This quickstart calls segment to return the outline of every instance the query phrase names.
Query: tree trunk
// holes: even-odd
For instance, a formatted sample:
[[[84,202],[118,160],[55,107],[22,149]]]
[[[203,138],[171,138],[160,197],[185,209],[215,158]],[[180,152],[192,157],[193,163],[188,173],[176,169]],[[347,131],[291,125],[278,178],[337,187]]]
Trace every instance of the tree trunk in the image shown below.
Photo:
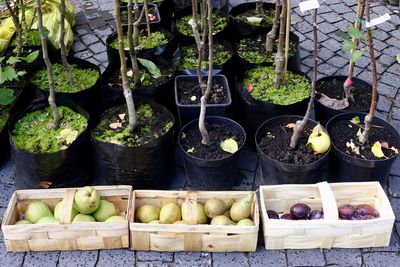
[[[286,0],[287,2],[286,7],[287,5],[286,24],[285,43],[285,56],[284,71],[283,76],[286,74],[288,62],[289,52],[290,35],[291,19],[291,0]]]
[[[256,15],[258,16],[262,16],[264,15],[263,4],[263,0],[256,0]]]
[[[365,116],[364,121],[364,130],[360,136],[359,141],[364,144],[368,141],[372,120],[374,116],[376,108],[377,102],[377,74],[375,57],[374,50],[372,33],[371,28],[367,28],[368,46],[369,51],[370,55],[370,59],[372,72],[372,96],[370,108],[369,113]],[[365,0],[365,4],[366,6],[365,11],[366,21],[370,23],[370,0]]]
[[[65,21],[64,23],[65,17],[65,0],[60,0],[60,42],[61,58],[64,66],[68,73],[69,81],[72,85],[73,81],[73,79],[72,70],[70,65],[67,60],[66,53],[66,49],[64,40],[65,32]]]
[[[120,6],[120,0],[115,0],[114,4],[115,10],[115,19],[118,37],[118,42],[119,46],[118,48],[120,60],[121,68],[122,83],[123,91],[127,106],[129,119],[128,128],[129,133],[133,133],[137,125],[137,122],[135,106],[133,100],[131,89],[129,87],[129,83],[127,74],[126,61],[124,49],[124,38],[121,21]]]
[[[312,109],[315,97],[315,93],[317,74],[318,56],[317,47],[318,43],[317,36],[317,9],[315,9],[311,12],[313,12],[313,62],[314,63],[313,72],[311,94],[306,113],[302,120],[296,122],[291,139],[290,144],[290,148],[295,149],[305,127],[310,116],[311,109]]]
[[[281,11],[281,0],[276,0],[275,15],[274,13],[273,25],[272,30],[268,32],[266,40],[266,53],[272,53],[274,48],[276,35],[278,28],[278,22]]]
[[[144,7],[146,19],[147,35],[150,40],[151,35],[150,22],[149,18],[148,5],[148,0],[144,0]]]
[[[38,19],[38,27],[40,34],[41,38],[41,42],[43,57],[45,63],[47,68],[48,79],[49,85],[49,95],[48,100],[53,116],[53,121],[54,127],[58,128],[60,124],[60,115],[57,108],[56,104],[55,95],[54,81],[53,78],[52,65],[49,59],[48,55],[47,38],[44,30],[43,23],[42,12],[40,0],[35,0],[35,7],[37,11]]]
[[[135,47],[134,43],[135,43],[133,36],[133,29],[134,25],[132,13],[132,0],[128,0],[128,29],[127,36],[128,34],[129,51],[132,69],[135,86],[140,84],[140,76],[138,64],[137,60]],[[135,9],[139,9],[138,4],[137,6],[137,1],[135,1]],[[138,20],[141,19],[139,15]]]
[[[17,57],[20,57],[22,54],[22,31],[21,22],[19,18],[19,8],[18,3],[14,3],[14,5],[12,8],[11,5],[10,0],[6,0],[5,3],[7,8],[10,13],[14,24],[16,28],[17,38]]]
[[[275,56],[275,76],[274,83],[275,87],[280,87],[281,83],[283,79],[284,72],[285,58],[283,49],[284,45],[285,32],[286,26],[286,17],[287,13],[286,8],[287,8],[287,4],[286,0],[281,0],[282,5],[282,9],[280,17],[280,27],[278,45],[277,52]]]

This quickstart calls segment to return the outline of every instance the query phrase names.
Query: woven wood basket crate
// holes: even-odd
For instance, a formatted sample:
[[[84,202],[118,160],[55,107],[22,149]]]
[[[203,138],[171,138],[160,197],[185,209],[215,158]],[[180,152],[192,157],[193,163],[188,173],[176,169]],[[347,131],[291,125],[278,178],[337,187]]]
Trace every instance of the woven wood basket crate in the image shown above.
[[[265,245],[266,249],[283,249],[340,248],[387,247],[389,244],[395,217],[389,201],[379,182],[329,183],[324,182],[310,185],[283,185],[261,186],[260,191],[261,210],[263,223]],[[296,203],[305,203],[313,209],[324,209],[324,219],[316,220],[296,220],[298,221],[269,219],[267,215],[267,210],[274,210],[279,213],[288,213],[291,206]],[[337,207],[343,204],[370,204],[378,210],[380,217],[372,220],[339,220]]]
[[[132,203],[130,213],[130,227],[131,249],[135,250],[158,251],[195,251],[218,252],[247,251],[256,251],[259,225],[259,215],[258,204],[256,194],[254,197],[252,208],[251,216],[256,226],[237,226],[195,225],[196,221],[196,203],[197,201],[203,204],[208,199],[216,197],[222,199],[240,199],[248,195],[249,191],[199,191],[195,192],[177,191],[163,191],[141,190],[136,190],[133,192]],[[151,204],[161,207],[167,203],[174,202],[180,205],[185,201],[188,203],[189,215],[188,225],[158,224],[150,224],[134,222],[135,214],[135,208],[139,207],[144,204]]]
[[[121,213],[124,210],[127,220],[122,222],[93,222],[77,223],[71,224],[71,211],[75,192],[78,188],[43,189],[33,190],[18,190],[13,193],[3,219],[2,228],[6,250],[10,252],[41,251],[68,250],[83,250],[104,249],[125,248],[129,247],[128,213],[132,191],[132,186],[93,186],[100,195],[101,199],[105,199],[115,204]],[[66,203],[60,219],[61,224],[38,224],[14,225],[18,219],[19,215],[25,211],[29,203],[35,201],[40,201],[48,205],[53,212],[55,206],[62,200]]]

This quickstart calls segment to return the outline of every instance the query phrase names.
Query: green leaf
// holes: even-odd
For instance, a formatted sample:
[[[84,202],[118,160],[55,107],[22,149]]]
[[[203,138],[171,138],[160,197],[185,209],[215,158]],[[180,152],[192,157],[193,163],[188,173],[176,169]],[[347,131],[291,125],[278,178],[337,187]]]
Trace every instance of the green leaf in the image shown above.
[[[224,150],[224,151],[232,154],[238,151],[238,145],[236,141],[234,139],[230,138],[221,142],[220,145],[221,149]]]
[[[342,50],[345,51],[349,51],[356,48],[355,42],[354,44],[353,42],[348,40],[344,40],[344,44],[342,46]]]
[[[187,149],[187,153],[194,153],[195,150],[194,147],[190,147],[192,148]]]
[[[256,24],[260,24],[263,19],[262,17],[258,17],[252,16],[254,17],[246,17],[246,18],[249,23]]]
[[[347,34],[343,34],[339,37],[343,40],[351,41],[351,37]]]
[[[145,59],[141,58],[137,58],[141,64],[143,66],[148,70],[153,77],[154,78],[158,78],[162,76],[162,74],[160,70],[152,61]]]
[[[19,57],[9,57],[7,61],[5,62],[9,65],[11,65],[22,61],[21,60]]]
[[[356,39],[359,39],[361,36],[362,35],[360,30],[358,28],[351,26],[353,27],[349,27],[347,30],[348,34],[352,37]]]
[[[11,81],[18,78],[17,72],[12,67],[8,66],[1,68],[0,73],[0,84],[2,84],[7,81]]]
[[[6,58],[4,57],[0,57],[0,63]]]
[[[31,63],[36,60],[39,54],[39,50],[38,50],[36,51],[35,51],[29,54],[25,57],[21,58],[23,60],[28,63]]]
[[[358,60],[363,54],[364,53],[360,50],[357,50],[353,51],[350,55],[350,60],[354,62]]]
[[[356,116],[352,118],[351,122],[354,124],[360,124],[361,122],[360,117]]]
[[[6,106],[12,103],[16,98],[14,95],[14,90],[6,88],[0,88],[0,105],[5,106]]]

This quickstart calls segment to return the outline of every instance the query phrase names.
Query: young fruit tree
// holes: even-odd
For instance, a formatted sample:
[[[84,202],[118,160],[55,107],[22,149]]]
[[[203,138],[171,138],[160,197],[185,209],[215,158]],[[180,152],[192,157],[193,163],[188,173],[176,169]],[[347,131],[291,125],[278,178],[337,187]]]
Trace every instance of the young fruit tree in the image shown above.
[[[17,39],[17,57],[21,56],[22,52],[23,41],[22,40],[22,26],[21,19],[25,18],[25,15],[24,8],[19,9],[21,8],[23,4],[23,0],[18,1],[5,0],[6,7],[9,12],[11,16],[16,29]],[[20,20],[20,10],[22,14],[22,15]]]
[[[64,40],[65,34],[65,8],[66,10],[65,0],[60,0],[60,44],[61,56],[62,62],[64,66],[68,73],[69,82],[73,84],[73,79],[72,70],[70,65],[67,60],[67,56],[66,58],[67,53],[65,44]]]

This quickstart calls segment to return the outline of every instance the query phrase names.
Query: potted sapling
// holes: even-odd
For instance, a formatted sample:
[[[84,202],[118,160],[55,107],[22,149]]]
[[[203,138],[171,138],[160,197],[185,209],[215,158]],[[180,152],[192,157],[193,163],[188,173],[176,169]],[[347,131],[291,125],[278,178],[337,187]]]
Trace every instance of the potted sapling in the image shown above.
[[[142,25],[147,25],[147,21],[150,24],[156,24],[160,23],[161,19],[157,4],[150,3],[150,2],[146,0],[141,0],[142,4],[138,4],[141,1],[137,1],[137,6],[139,7],[139,11],[140,13],[142,9],[145,9],[145,17],[148,18],[141,22]],[[126,1],[127,3],[121,5],[121,19],[123,27],[128,25],[128,12],[134,12],[134,10],[131,5],[130,7],[128,1]]]
[[[314,102],[317,73],[317,63],[318,59],[317,50],[317,9],[312,10],[313,26],[313,71],[311,95],[304,117],[290,115],[274,117],[263,123],[258,129],[255,137],[257,150],[260,160],[262,174],[261,179],[263,185],[271,182],[271,180],[277,179],[279,183],[283,184],[302,183],[317,183],[322,177],[321,169],[328,160],[328,155],[330,147],[330,139],[324,128],[316,122],[310,119],[311,110]]]
[[[133,42],[135,38],[133,32],[133,25],[139,25],[141,18],[136,19],[133,23],[132,13],[128,11],[128,19],[131,23],[128,31],[130,59],[134,68],[128,71],[125,55],[123,30],[121,22],[120,0],[115,0],[115,17],[118,41],[122,90],[118,90],[124,95],[126,104],[114,103],[105,110],[100,121],[91,132],[91,137],[95,167],[95,176],[97,184],[127,184],[132,185],[136,188],[162,188],[168,186],[173,173],[173,135],[174,119],[171,113],[163,107],[148,100],[139,100],[136,96],[134,102],[129,76],[131,71],[134,80],[140,80],[140,74]]]
[[[343,37],[342,51],[349,52],[349,59],[348,72],[347,76],[343,76],[339,75],[323,77],[317,81],[317,92],[315,104],[316,119],[325,125],[329,119],[338,114],[346,112],[368,112],[371,101],[372,86],[368,82],[358,78],[353,77],[355,67],[357,60],[361,58],[363,54],[362,49],[359,49],[360,45],[367,42],[365,36],[360,31],[364,17],[365,6],[366,4],[365,0],[359,0],[356,11],[356,16],[354,26],[348,27],[347,32]]]
[[[16,182],[17,188],[39,188],[80,186],[88,183],[88,177],[85,150],[86,131],[89,117],[87,113],[75,104],[55,98],[56,86],[53,75],[53,67],[49,59],[46,32],[43,26],[43,17],[41,1],[36,0],[35,5],[38,18],[38,27],[41,37],[43,59],[46,65],[49,91],[48,101],[36,101],[20,114],[10,119],[10,137],[11,153],[14,164],[14,171],[17,177]]]
[[[377,102],[377,74],[372,33],[372,27],[370,17],[370,0],[366,0],[364,15],[366,19],[364,24],[366,29],[366,37],[369,54],[372,73],[372,87],[370,108],[368,113],[356,112],[351,112],[339,114],[330,119],[327,124],[327,129],[332,139],[332,155],[331,168],[333,181],[380,181],[382,185],[386,185],[388,175],[392,164],[395,160],[398,154],[398,149],[400,145],[400,136],[394,127],[386,121],[377,117],[375,113]]]
[[[239,153],[245,142],[246,135],[242,127],[232,120],[222,117],[214,116],[206,117],[206,111],[213,84],[213,22],[212,13],[213,7],[212,0],[207,0],[204,9],[207,13],[206,19],[207,23],[208,41],[205,37],[201,39],[198,29],[196,5],[196,0],[192,1],[193,10],[191,24],[196,41],[198,50],[198,55],[201,55],[204,43],[208,45],[208,73],[206,77],[201,76],[201,62],[203,58],[199,57],[198,64],[198,74],[197,78],[198,84],[202,91],[199,118],[189,123],[182,128],[178,138],[180,147],[183,152],[184,158],[184,164],[187,180],[190,186],[197,189],[227,189],[234,185],[238,180],[238,159]]]
[[[266,118],[282,115],[299,115],[305,113],[311,89],[311,84],[308,77],[304,74],[295,70],[288,70],[289,47],[290,14],[290,8],[287,7],[288,0],[281,0],[280,3],[283,7],[276,10],[280,10],[278,27],[273,27],[277,32],[278,37],[277,50],[274,57],[274,63],[275,67],[258,65],[247,70],[242,79],[237,89],[239,95],[238,100],[241,112],[239,115],[248,135],[254,136],[255,131]],[[276,43],[269,33],[266,40],[271,44]]]

